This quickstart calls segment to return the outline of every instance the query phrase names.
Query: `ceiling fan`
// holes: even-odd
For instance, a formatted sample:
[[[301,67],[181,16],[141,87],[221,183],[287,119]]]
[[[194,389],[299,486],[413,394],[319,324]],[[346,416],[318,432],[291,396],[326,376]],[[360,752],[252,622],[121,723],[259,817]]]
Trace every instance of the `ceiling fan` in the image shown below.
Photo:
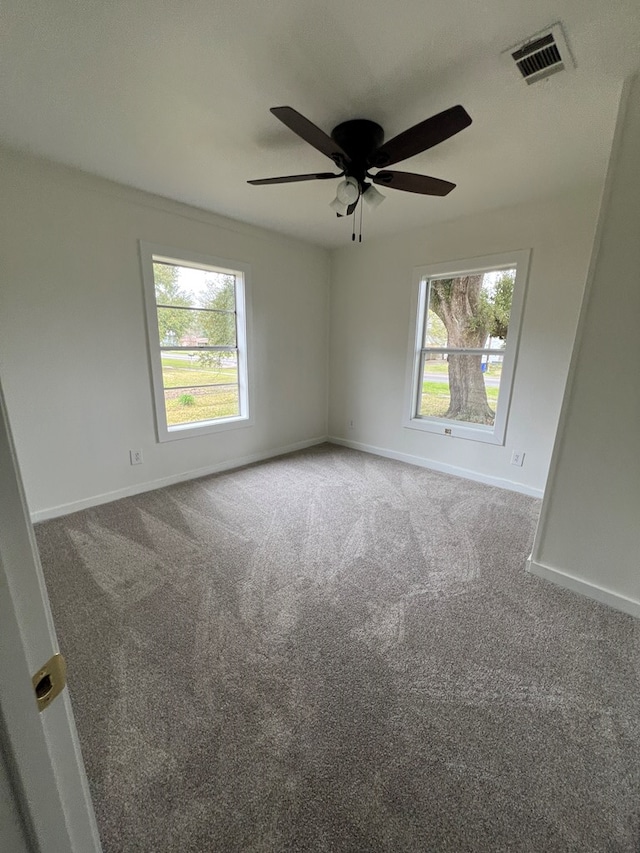
[[[456,186],[451,182],[415,173],[389,170],[387,167],[420,153],[446,140],[471,124],[471,118],[462,106],[456,105],[417,124],[385,143],[383,128],[375,122],[365,119],[348,120],[338,125],[328,135],[292,107],[284,106],[271,108],[271,112],[297,135],[331,159],[340,171],[336,173],[324,172],[268,178],[247,181],[254,186],[314,180],[345,178],[338,186],[336,198],[330,205],[340,217],[354,212],[361,197],[375,208],[385,197],[374,188],[373,184],[425,195],[445,196]],[[381,170],[372,174],[369,169]]]

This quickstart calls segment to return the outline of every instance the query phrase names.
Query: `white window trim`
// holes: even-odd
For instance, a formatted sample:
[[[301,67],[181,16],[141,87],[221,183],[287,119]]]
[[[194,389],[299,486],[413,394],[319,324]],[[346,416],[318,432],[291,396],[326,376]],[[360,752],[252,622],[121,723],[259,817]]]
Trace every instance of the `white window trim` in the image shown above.
[[[159,443],[250,426],[254,424],[250,377],[253,373],[251,366],[251,348],[248,342],[251,338],[250,265],[235,260],[223,259],[147,242],[139,241],[146,313],[148,349],[154,402],[157,438]],[[236,307],[240,416],[167,427],[157,313],[153,267],[154,261],[167,262],[182,266],[234,274],[236,278]]]
[[[527,249],[462,260],[436,264],[414,268],[410,334],[405,387],[405,410],[402,425],[407,428],[504,446],[520,338],[531,251]],[[419,388],[421,383],[419,372],[429,280],[433,278],[456,277],[479,272],[486,272],[512,267],[516,268],[508,335],[505,350],[495,422],[493,426],[472,425],[459,421],[433,417],[417,417],[416,412]]]

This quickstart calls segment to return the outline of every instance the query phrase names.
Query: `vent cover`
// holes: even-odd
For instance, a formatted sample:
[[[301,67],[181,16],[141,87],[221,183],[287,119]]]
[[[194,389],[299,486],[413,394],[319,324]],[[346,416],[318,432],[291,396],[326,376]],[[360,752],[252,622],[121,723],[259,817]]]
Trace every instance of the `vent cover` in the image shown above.
[[[556,73],[573,67],[574,63],[568,48],[561,25],[557,23],[505,52],[505,56],[514,64],[520,77],[529,85]]]

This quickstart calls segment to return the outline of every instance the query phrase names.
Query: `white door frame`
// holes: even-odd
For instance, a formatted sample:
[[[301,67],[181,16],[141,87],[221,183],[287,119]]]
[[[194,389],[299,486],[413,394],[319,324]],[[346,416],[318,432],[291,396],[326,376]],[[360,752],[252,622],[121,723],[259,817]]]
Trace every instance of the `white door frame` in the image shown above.
[[[42,714],[38,712],[30,677],[59,650],[33,530],[29,516],[3,394],[0,385],[0,746],[3,751],[16,812],[20,814],[29,849],[40,853],[101,853],[101,847],[67,688]]]

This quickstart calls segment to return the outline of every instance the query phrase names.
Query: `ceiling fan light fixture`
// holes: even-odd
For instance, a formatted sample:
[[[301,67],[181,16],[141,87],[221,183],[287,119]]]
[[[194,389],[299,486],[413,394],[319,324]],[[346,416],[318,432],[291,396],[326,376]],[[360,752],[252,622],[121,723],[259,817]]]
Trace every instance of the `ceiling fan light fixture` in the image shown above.
[[[337,196],[329,205],[331,209],[335,211],[338,215],[342,216],[346,216],[347,214],[348,205],[341,202]]]
[[[369,185],[365,190],[363,194],[364,200],[371,209],[377,208],[387,197],[378,191],[373,185]]]
[[[360,188],[356,178],[348,177],[338,185],[336,197],[343,205],[350,205],[358,200],[360,193]]]

